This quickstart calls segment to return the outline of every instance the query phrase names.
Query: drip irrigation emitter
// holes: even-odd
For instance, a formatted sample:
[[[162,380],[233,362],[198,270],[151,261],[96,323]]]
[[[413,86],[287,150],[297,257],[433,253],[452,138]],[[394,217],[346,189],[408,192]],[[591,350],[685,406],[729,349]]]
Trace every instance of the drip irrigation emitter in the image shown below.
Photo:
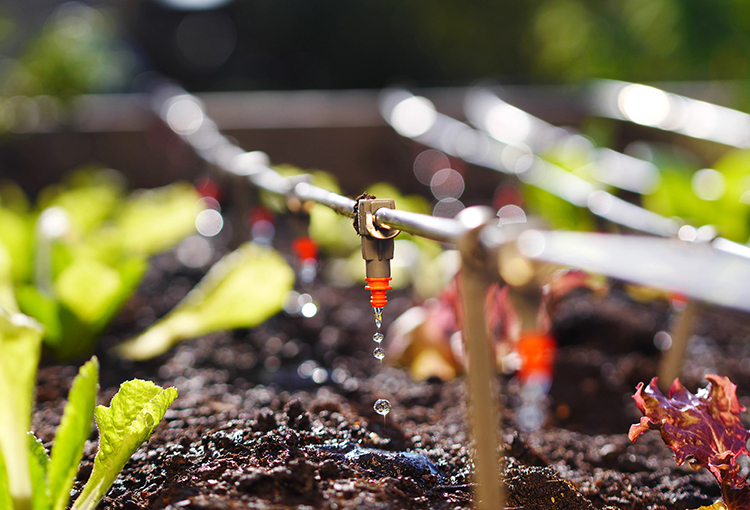
[[[390,283],[391,277],[390,261],[394,256],[394,238],[399,234],[400,230],[375,223],[374,214],[380,208],[395,209],[395,203],[393,199],[378,199],[370,195],[364,194],[357,201],[355,208],[356,214],[354,224],[356,230],[361,239],[361,250],[362,256],[365,261],[366,288],[371,294],[370,303],[375,311],[376,317],[380,314],[387,303],[387,290],[391,289]]]
[[[521,254],[516,243],[505,243],[498,247],[498,272],[502,281],[508,286],[508,296],[518,316],[519,323],[517,337],[512,339],[515,343],[515,351],[519,358],[517,375],[521,384],[520,397],[520,406],[516,413],[517,426],[526,431],[536,430],[542,426],[547,410],[545,400],[551,386],[556,343],[547,330],[549,326],[543,316],[543,289],[538,265]],[[527,226],[509,225],[502,228],[510,232],[509,237],[517,238]]]

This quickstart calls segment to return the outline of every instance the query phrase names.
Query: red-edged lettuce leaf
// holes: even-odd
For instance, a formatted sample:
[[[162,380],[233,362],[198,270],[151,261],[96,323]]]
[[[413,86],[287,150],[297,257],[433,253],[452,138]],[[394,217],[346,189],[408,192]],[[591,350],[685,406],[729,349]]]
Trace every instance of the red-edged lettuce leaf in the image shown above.
[[[739,404],[736,395],[736,387],[728,378],[715,375],[706,375],[709,385],[695,394],[690,393],[676,378],[669,391],[669,399],[658,390],[655,377],[646,388],[640,382],[633,397],[638,407],[644,414],[639,423],[631,426],[628,437],[633,442],[647,429],[660,429],[663,440],[674,452],[676,462],[680,465],[686,462],[695,469],[707,467],[721,484],[725,502],[729,509],[750,510],[750,488],[746,479],[739,474],[738,457],[743,454],[750,454],[745,446],[750,433],[743,427],[739,415],[745,408]]]

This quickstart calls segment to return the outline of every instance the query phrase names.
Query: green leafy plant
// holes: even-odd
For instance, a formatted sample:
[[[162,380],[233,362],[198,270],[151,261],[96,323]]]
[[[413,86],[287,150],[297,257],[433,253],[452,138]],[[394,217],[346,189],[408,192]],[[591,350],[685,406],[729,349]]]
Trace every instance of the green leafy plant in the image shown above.
[[[747,170],[750,163],[750,151],[744,150],[730,151],[714,163],[713,168],[716,172],[698,169],[694,162],[657,149],[651,149],[662,172],[662,184],[653,194],[644,196],[643,203],[649,209],[668,217],[677,216],[697,227],[710,224],[715,226],[721,236],[744,244],[750,235],[750,175]],[[709,179],[700,179],[701,174]]]
[[[282,309],[284,300],[294,283],[294,272],[279,253],[271,249],[252,243],[246,243],[217,262],[187,296],[168,314],[140,335],[118,346],[117,351],[123,357],[139,360],[148,359],[163,353],[180,341],[220,330],[256,326]]]
[[[72,510],[93,510],[109,489],[127,461],[143,442],[148,439],[177,395],[175,388],[162,389],[149,381],[133,380],[123,383],[108,407],[97,406],[99,364],[96,357],[83,364],[74,380],[49,456],[40,441],[29,431],[33,406],[33,391],[41,347],[42,327],[34,320],[20,313],[10,314],[0,307],[0,350],[4,353],[0,360],[0,508],[11,510],[65,510],[82,456],[85,442],[90,435],[92,420],[95,415],[100,440],[92,472],[80,495],[72,506]]]
[[[18,309],[45,325],[44,351],[58,360],[78,359],[90,355],[98,336],[137,288],[148,266],[148,257],[173,246],[195,230],[195,214],[200,210],[199,195],[189,183],[177,183],[161,188],[125,193],[122,175],[112,170],[85,169],[74,173],[65,182],[47,187],[40,194],[35,208],[31,207],[20,189],[9,184],[0,187],[0,275],[0,303],[12,310]]]

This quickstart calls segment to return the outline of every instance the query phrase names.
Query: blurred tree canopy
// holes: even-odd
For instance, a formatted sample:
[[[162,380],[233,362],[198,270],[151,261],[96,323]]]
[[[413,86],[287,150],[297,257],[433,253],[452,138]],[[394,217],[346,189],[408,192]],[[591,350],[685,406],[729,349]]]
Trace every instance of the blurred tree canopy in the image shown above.
[[[199,70],[186,61],[172,35],[188,17],[203,17],[208,27],[210,13],[179,13],[146,1],[131,31],[155,64],[184,81],[190,81],[200,88],[318,88],[381,87],[400,80],[421,85],[455,85],[486,77],[515,82],[575,82],[589,78],[610,78],[636,81],[742,79],[746,77],[750,55],[750,3],[740,0],[530,0],[522,2],[435,0],[380,0],[376,2],[277,0],[236,1],[221,9],[236,31],[236,47],[220,68]],[[202,35],[205,45],[211,45],[211,36],[206,30]],[[147,19],[160,21],[149,26]]]
[[[49,19],[40,32],[15,46],[2,43],[20,37],[9,7],[0,8],[0,88],[3,94],[49,94],[64,98],[77,93],[129,88],[137,71],[155,69],[195,90],[339,88],[378,88],[397,82],[428,86],[466,84],[476,79],[491,77],[503,82],[567,83],[593,78],[611,78],[635,81],[745,79],[750,57],[750,2],[739,0],[533,0],[518,2],[438,0],[379,0],[375,2],[353,2],[349,0],[234,0],[212,10],[176,10],[163,0],[135,0],[118,4],[91,1],[92,10],[79,3],[68,3],[37,15]],[[11,5],[22,6],[23,0],[11,0]]]

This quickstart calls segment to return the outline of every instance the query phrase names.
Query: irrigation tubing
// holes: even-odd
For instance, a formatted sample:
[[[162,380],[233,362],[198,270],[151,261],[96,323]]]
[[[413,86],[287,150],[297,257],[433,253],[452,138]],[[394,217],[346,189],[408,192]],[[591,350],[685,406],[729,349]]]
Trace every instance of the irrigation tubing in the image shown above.
[[[550,162],[544,160],[531,152],[528,147],[522,147],[500,141],[482,130],[476,129],[447,115],[437,112],[430,101],[401,89],[385,91],[381,100],[381,113],[388,123],[400,134],[417,142],[473,164],[506,174],[515,175],[524,183],[538,187],[578,207],[586,207],[594,214],[611,222],[639,232],[666,238],[676,237],[682,224],[671,218],[667,218],[624,200],[602,189]],[[750,247],[718,236],[711,244],[717,249],[733,255],[750,259]],[[399,125],[398,118],[407,116],[399,112],[399,107],[411,116],[422,119],[422,123]]]
[[[544,249],[531,247],[521,250],[529,259],[595,271],[616,278],[683,293],[687,296],[750,312],[750,285],[746,292],[739,283],[750,281],[750,260],[745,255],[750,248],[719,238],[710,246],[668,239],[645,238],[632,235],[614,242],[619,236],[612,234],[545,232],[533,230],[543,242]],[[215,123],[207,118],[201,100],[172,85],[154,92],[152,105],[167,125],[180,136],[207,162],[230,174],[245,177],[256,187],[291,198],[322,204],[345,216],[354,217],[356,201],[311,184],[308,176],[283,177],[270,167],[267,156],[260,151],[247,152],[236,146],[220,133]],[[443,218],[393,209],[380,208],[374,213],[375,223],[385,228],[392,228],[444,243],[458,245],[468,232],[479,225],[472,222],[476,215],[466,214],[454,219]],[[615,197],[601,190],[593,190],[586,202],[601,212],[608,207],[628,216],[627,225],[637,226],[639,221],[649,224],[652,213]],[[494,251],[517,240],[500,226],[486,225],[482,237],[483,249]],[[678,260],[680,271],[665,272],[670,260]],[[527,242],[534,236],[523,233]],[[664,224],[665,231],[670,224]]]

